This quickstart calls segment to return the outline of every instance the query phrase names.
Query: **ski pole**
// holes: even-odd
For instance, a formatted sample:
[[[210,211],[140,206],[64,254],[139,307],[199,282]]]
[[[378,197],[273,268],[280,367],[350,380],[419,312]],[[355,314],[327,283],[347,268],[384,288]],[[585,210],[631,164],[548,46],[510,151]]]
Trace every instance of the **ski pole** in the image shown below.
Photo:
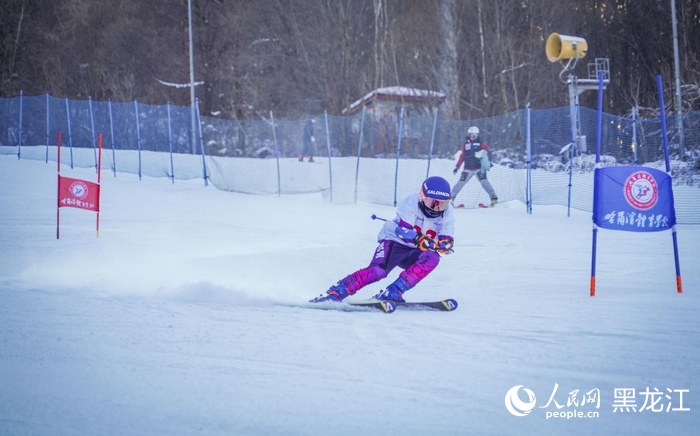
[[[383,218],[376,216],[378,215],[372,214],[371,217],[372,220],[380,220],[386,222],[387,220]]]

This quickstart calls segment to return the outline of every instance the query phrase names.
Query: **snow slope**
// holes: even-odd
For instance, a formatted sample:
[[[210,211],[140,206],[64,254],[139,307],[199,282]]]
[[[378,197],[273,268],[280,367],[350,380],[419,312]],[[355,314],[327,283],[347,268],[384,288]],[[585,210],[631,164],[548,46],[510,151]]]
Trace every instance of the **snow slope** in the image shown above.
[[[252,196],[219,191],[198,181],[175,181],[103,173],[100,236],[95,238],[95,213],[61,208],[61,240],[55,239],[56,164],[0,157],[0,435],[138,434],[143,435],[256,435],[695,434],[700,423],[699,368],[700,226],[678,226],[684,294],[676,294],[671,233],[641,234],[601,231],[598,240],[597,297],[588,297],[591,256],[591,214],[538,205],[530,216],[520,202],[506,203],[492,209],[458,210],[455,254],[445,257],[436,271],[405,296],[410,300],[456,297],[461,306],[453,313],[398,310],[392,315],[368,311],[347,312],[309,308],[304,302],[371,259],[380,222],[369,220],[372,213],[391,219],[394,208],[369,204],[337,205],[324,202],[320,195]],[[527,388],[537,400],[527,416],[513,416],[506,407],[506,392],[519,385],[518,399],[527,402]],[[636,411],[616,409],[622,387],[635,393]],[[395,270],[387,280],[363,289],[355,298],[369,298],[398,274]],[[64,176],[95,180],[94,169],[65,170]],[[570,418],[551,417],[556,411]]]

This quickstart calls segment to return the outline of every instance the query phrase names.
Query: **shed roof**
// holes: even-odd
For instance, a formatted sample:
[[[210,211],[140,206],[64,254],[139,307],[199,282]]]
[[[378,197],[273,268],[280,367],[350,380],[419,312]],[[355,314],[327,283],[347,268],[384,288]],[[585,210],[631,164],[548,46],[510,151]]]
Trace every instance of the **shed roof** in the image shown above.
[[[444,102],[446,98],[445,94],[441,92],[398,86],[379,88],[371,91],[361,98],[352,103],[349,107],[342,112],[347,113],[352,113],[357,111],[370,102],[374,100],[391,100],[421,102],[439,104]]]

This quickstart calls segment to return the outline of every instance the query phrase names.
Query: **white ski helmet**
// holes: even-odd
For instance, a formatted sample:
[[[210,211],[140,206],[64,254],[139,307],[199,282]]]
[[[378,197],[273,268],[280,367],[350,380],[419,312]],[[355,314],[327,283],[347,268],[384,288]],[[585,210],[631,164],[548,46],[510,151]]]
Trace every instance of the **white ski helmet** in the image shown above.
[[[477,126],[472,126],[468,128],[467,136],[470,138],[474,138],[478,137],[480,132]]]

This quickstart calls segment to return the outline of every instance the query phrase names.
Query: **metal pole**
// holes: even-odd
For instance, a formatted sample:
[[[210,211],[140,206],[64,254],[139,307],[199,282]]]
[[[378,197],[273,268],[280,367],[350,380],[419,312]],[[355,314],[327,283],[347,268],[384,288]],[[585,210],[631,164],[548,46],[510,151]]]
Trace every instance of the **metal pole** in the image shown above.
[[[170,175],[171,179],[171,183],[174,184],[174,180],[175,178],[174,173],[173,150],[172,132],[171,115],[171,107],[170,102],[167,102],[167,106],[168,128],[169,148],[170,160],[171,173]]]
[[[679,137],[679,153],[681,160],[685,154],[682,109],[682,104],[680,78],[680,65],[678,41],[677,23],[676,14],[675,0],[671,0],[672,18],[673,45],[674,53],[675,83],[676,93],[675,97],[676,115],[676,121]]]
[[[136,100],[134,100],[135,119],[136,127],[137,140],[138,158],[138,172],[139,180],[143,179],[142,178],[142,159],[141,154],[142,148],[141,144],[140,129],[139,117],[138,104]]]
[[[188,15],[189,49],[189,58],[190,80],[191,117],[191,138],[192,154],[196,154],[196,124],[195,120],[196,116],[196,109],[194,75],[193,33],[192,18],[192,0],[188,0]],[[206,175],[205,177],[205,185],[206,183]]]
[[[18,161],[21,157],[22,136],[23,110],[23,92],[24,91],[20,90],[19,113],[19,133],[18,140],[17,153]]]
[[[633,136],[632,137],[633,145],[634,165],[638,164],[638,155],[637,132],[636,107],[632,107],[632,132]]]
[[[50,121],[49,100],[49,96],[48,92],[45,93],[46,107],[46,150],[45,163],[48,163],[48,157],[49,141],[50,125]]]
[[[331,153],[332,155],[331,141],[329,129],[329,123],[327,110],[324,110],[324,116],[326,136],[327,146],[328,159],[329,173],[329,180],[330,190],[329,196],[331,204],[333,201],[333,177],[332,164]]]
[[[208,187],[208,179],[206,163],[205,156],[205,148],[203,140],[203,133],[201,129],[201,115],[199,111],[199,102],[197,99],[195,102],[196,107],[197,125],[199,127],[200,149],[202,157],[203,175],[204,181],[204,185]]]
[[[91,136],[93,147],[95,166],[96,172],[98,167],[97,154],[97,148],[95,132],[94,114],[93,110],[92,99],[89,95],[89,108],[90,112],[91,132]]]
[[[273,112],[270,110],[270,119],[275,147],[275,154],[277,169],[278,188],[277,193],[278,191],[278,196],[281,196],[281,178],[279,158],[280,154],[276,134],[275,124]]]
[[[665,107],[663,95],[663,91],[662,76],[657,74],[657,83],[658,93],[660,105],[660,115],[661,127],[662,141],[664,152],[666,173],[671,174],[668,139],[666,120]]]
[[[108,100],[108,105],[110,125],[110,139],[112,151],[112,164],[113,176],[116,177],[116,155],[115,151],[114,130],[113,114],[112,107],[112,99]]]
[[[532,160],[531,153],[531,105],[529,101],[526,106],[526,163],[527,167],[526,174],[526,210],[528,214],[532,214],[532,185],[531,164]]]
[[[70,159],[70,166],[72,170],[74,168],[73,155],[72,131],[71,126],[71,114],[69,108],[69,101],[66,97],[65,101],[66,105],[67,122],[68,134],[69,143]]]
[[[428,178],[430,173],[430,166],[432,158],[432,153],[433,153],[436,130],[438,118],[438,110],[439,109],[435,108],[434,113],[433,125],[429,150],[428,159],[428,163],[426,173],[426,178]]]
[[[576,144],[577,130],[577,100],[576,77],[570,74],[568,80],[569,86],[569,94],[570,112],[571,130],[572,138],[569,149],[569,180],[568,189],[567,212],[567,217],[570,217],[571,201],[572,181],[573,159],[573,150]]]

